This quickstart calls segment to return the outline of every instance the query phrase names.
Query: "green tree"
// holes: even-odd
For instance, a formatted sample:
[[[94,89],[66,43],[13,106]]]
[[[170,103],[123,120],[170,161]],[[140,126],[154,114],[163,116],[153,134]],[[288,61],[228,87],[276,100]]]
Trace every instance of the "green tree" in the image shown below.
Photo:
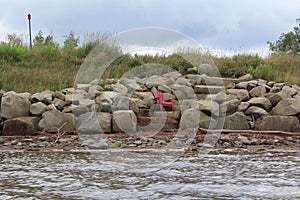
[[[270,51],[273,53],[282,54],[282,53],[293,54],[299,54],[300,52],[300,30],[298,27],[294,27],[293,31],[291,31],[287,33],[282,33],[277,41],[273,43],[273,42],[268,41],[267,43],[269,46]]]
[[[43,36],[43,32],[40,30],[35,36],[33,40],[34,45],[36,46],[40,46],[44,45],[49,46],[53,46],[54,48],[55,44],[54,41],[53,36],[54,35],[50,34],[49,35],[45,37]]]
[[[66,39],[64,41],[64,47],[69,48],[74,48],[78,47],[79,41],[79,37],[75,37],[73,32],[69,32],[71,33],[67,36],[65,36]]]
[[[22,46],[23,44],[21,35],[18,35],[15,33],[11,34],[8,34],[8,40],[9,44],[11,44],[13,46]]]

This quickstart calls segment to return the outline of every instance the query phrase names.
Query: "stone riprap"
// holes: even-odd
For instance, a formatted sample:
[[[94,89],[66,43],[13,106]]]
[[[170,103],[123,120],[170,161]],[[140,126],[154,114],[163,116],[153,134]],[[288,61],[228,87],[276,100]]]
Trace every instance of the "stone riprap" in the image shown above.
[[[182,75],[174,71],[160,76],[152,76],[148,78],[130,78],[100,80],[99,85],[93,81],[89,84],[78,84],[73,88],[67,88],[60,91],[47,91],[33,94],[0,91],[0,113],[1,117],[0,131],[2,135],[27,135],[37,131],[50,132],[72,132],[76,131],[80,133],[117,133],[124,132],[137,133],[154,130],[158,127],[166,129],[209,128],[213,129],[254,130],[262,131],[266,130],[300,132],[300,90],[298,86],[281,83],[268,82],[264,80],[252,80],[252,76],[248,75],[235,79],[210,77],[205,74],[194,74]],[[163,92],[166,100],[174,99],[174,111],[159,111],[151,92],[156,90]],[[164,112],[168,114],[160,114]]]

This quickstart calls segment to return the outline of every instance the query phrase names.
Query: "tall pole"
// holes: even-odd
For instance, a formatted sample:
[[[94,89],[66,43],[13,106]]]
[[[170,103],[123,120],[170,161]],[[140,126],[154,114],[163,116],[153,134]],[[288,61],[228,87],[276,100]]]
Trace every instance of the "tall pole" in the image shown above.
[[[26,16],[28,17],[29,25],[29,33],[30,45],[30,49],[32,49],[32,43],[31,30],[31,14],[30,13]]]

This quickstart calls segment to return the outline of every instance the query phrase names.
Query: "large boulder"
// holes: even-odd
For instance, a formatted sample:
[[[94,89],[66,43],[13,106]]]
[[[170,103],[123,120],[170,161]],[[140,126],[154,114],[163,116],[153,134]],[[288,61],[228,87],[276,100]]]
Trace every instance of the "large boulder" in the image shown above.
[[[29,112],[31,103],[28,95],[18,94],[14,92],[8,92],[4,94],[1,101],[1,117],[6,119],[10,119],[12,118],[29,116]]]
[[[262,108],[266,110],[266,111],[270,111],[272,107],[272,103],[265,97],[254,97],[256,98],[251,98],[248,102],[251,104],[249,105],[261,107]]]
[[[225,117],[225,120],[223,128],[225,129],[234,130],[246,130],[250,129],[247,116],[243,115],[245,114],[241,112],[237,112],[233,114]]]
[[[46,104],[52,103],[51,102],[53,98],[53,95],[54,93],[50,91],[43,91],[45,92],[37,93],[33,94],[31,97],[32,102],[42,102]]]
[[[32,104],[30,107],[30,112],[32,115],[36,115],[38,116],[43,114],[47,109],[47,105],[45,105],[45,104],[41,102],[39,102]]]
[[[93,112],[90,112],[80,115],[77,121],[77,129],[79,133],[83,133],[83,134],[87,133],[91,134],[106,133],[111,133],[111,121],[112,117],[111,114],[107,113],[99,112],[100,113]]]
[[[250,98],[248,90],[244,89],[228,89],[227,92],[229,94],[235,95],[237,96],[239,100],[244,101],[250,100],[248,99]]]
[[[220,115],[224,116],[225,115],[227,114],[228,115],[232,114],[237,111],[238,107],[240,104],[240,100],[236,99],[231,99],[233,100],[226,101],[220,104]]]
[[[174,80],[173,80],[170,78],[158,76],[152,76],[147,79],[145,84],[147,88],[152,89],[153,87],[157,87],[159,85],[169,85],[174,84]]]
[[[178,84],[175,84],[171,85],[171,88],[174,94],[178,100],[191,99],[196,99],[196,96],[193,88],[188,86],[183,86]]]
[[[283,99],[282,96],[277,93],[268,93],[264,95],[265,97],[269,99],[269,100],[272,104],[272,106],[276,106],[278,102],[279,102]]]
[[[255,121],[254,128],[255,130],[264,131],[281,131],[294,132],[298,132],[300,131],[300,127],[298,118],[295,116],[265,116]]]
[[[202,112],[196,109],[188,109],[183,112],[180,120],[180,124],[179,125],[180,129],[195,128],[199,128],[200,112]]]
[[[219,104],[213,101],[204,100],[200,100],[196,102],[192,105],[192,108],[197,109],[209,115],[219,116]]]
[[[218,74],[218,70],[217,68],[212,66],[208,64],[200,64],[202,65],[198,66],[198,73],[204,75],[204,74],[208,76],[216,76]]]
[[[259,107],[255,106],[250,106],[244,113],[247,115],[249,115],[255,118],[256,119],[262,116],[270,115],[267,111]]]
[[[253,97],[258,97],[263,96],[266,92],[266,87],[262,85],[255,87],[251,90],[249,92],[250,96]]]
[[[4,121],[3,126],[3,130],[2,134],[7,136],[18,135],[31,135],[38,131],[38,122],[39,118],[37,117],[19,117],[17,118],[9,119]]]
[[[135,101],[132,98],[124,96],[119,96],[121,97],[116,98],[115,102],[113,103],[113,107],[112,107],[114,111],[119,110],[131,110],[135,113],[138,113],[139,112],[139,108]]]
[[[112,119],[113,131],[116,132],[120,132],[131,133],[136,132],[137,124],[137,120],[136,116],[132,110],[118,110],[120,111],[115,111],[113,114],[113,121]]]
[[[285,116],[298,115],[300,112],[300,101],[296,99],[290,98],[286,98],[281,101],[272,109],[271,114],[274,115],[280,115]]]
[[[57,110],[51,110],[53,111],[48,111],[43,114],[42,117],[42,118],[38,124],[40,130],[48,132],[54,132],[61,128],[60,131],[63,132],[71,132],[75,130],[74,122],[74,118],[72,114],[68,113],[64,113]]]

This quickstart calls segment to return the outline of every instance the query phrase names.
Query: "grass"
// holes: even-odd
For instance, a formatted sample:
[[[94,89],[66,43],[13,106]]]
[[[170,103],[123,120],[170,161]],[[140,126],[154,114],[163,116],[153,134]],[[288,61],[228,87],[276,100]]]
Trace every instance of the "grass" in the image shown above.
[[[247,73],[253,74],[255,78],[259,78],[292,84],[300,85],[300,55],[275,55],[265,58],[260,57],[257,55],[246,54],[236,55],[232,57],[215,57],[208,55],[200,55],[197,53],[191,53],[175,54],[168,56],[157,56],[147,55],[139,56],[123,55],[118,46],[110,46],[98,40],[90,42],[86,42],[77,47],[61,47],[57,44],[53,45],[37,45],[31,50],[24,46],[20,45],[15,45],[5,42],[0,42],[0,90],[32,93],[46,90],[50,90],[54,91],[69,87],[73,87],[75,79],[82,63],[95,46],[98,46],[100,58],[98,60],[88,59],[84,64],[89,65],[92,61],[96,67],[102,65],[109,65],[101,78],[120,78],[122,75],[136,67],[141,65],[154,66],[164,65],[174,69],[181,73],[185,74],[189,68],[196,66],[208,61],[215,63],[223,77],[238,77]],[[118,56],[112,63],[104,63],[107,58]],[[147,76],[147,73],[142,72],[137,68],[136,72]],[[83,82],[87,81],[83,75],[81,78]],[[156,72],[152,70],[149,74]],[[97,74],[92,74],[97,78]],[[101,39],[108,39],[106,37]]]

